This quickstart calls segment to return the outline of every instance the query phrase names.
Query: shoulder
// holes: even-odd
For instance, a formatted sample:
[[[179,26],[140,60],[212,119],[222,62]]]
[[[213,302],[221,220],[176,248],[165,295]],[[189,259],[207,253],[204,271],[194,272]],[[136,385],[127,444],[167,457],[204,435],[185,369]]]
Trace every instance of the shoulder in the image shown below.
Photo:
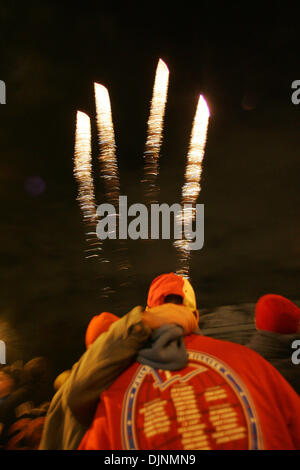
[[[259,366],[266,369],[273,368],[273,366],[263,358],[260,354],[244,345],[200,335],[189,335],[185,341],[186,348],[189,350],[194,350],[205,353],[224,361],[230,366],[232,364],[241,368],[248,367],[252,368]]]

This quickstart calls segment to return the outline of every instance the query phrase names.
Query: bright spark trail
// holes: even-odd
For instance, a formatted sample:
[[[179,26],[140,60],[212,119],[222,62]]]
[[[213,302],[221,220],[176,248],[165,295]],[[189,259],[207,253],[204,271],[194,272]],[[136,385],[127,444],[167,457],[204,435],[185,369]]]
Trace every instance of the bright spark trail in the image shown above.
[[[201,188],[202,163],[204,158],[210,112],[204,97],[200,95],[194,119],[187,158],[184,184],[182,188],[182,211],[178,221],[181,226],[192,222],[195,218],[195,207]],[[188,278],[190,266],[190,249],[189,245],[190,241],[183,236],[182,240],[177,240],[173,243],[178,252],[178,258],[179,266],[176,272]],[[191,208],[184,208],[184,204],[192,204]]]
[[[107,202],[115,206],[116,214],[116,238],[117,238],[119,222],[119,207],[120,185],[117,158],[116,157],[116,149],[114,129],[112,117],[110,98],[107,88],[100,84],[96,83],[94,85],[96,108],[96,114],[98,134],[99,150],[100,174],[104,181],[105,195]],[[133,280],[132,266],[129,261],[125,241],[117,239],[115,243],[112,243],[117,269],[121,277],[120,286],[127,288],[132,284]]]
[[[145,185],[145,195],[147,203],[156,203],[158,198],[159,190],[157,183],[157,178],[159,171],[159,156],[161,147],[165,110],[167,98],[169,75],[169,70],[165,63],[160,58],[157,66],[149,117],[148,122],[147,138],[145,147],[144,158],[144,177],[142,181]]]
[[[116,148],[114,130],[112,118],[110,99],[108,90],[102,85],[96,83],[94,84],[96,107],[99,148],[100,147],[99,159],[101,167],[101,175],[104,179],[105,193],[107,201],[113,204],[117,207],[120,193],[120,186],[118,172],[118,165],[116,155]]]
[[[77,112],[76,127],[75,146],[74,169],[74,174],[78,184],[78,197],[77,197],[83,216],[84,223],[88,228],[86,241],[89,247],[86,251],[88,253],[86,258],[98,257],[101,250],[101,243],[96,234],[96,225],[97,221],[93,179],[92,172],[92,166],[91,161],[92,157],[91,152],[91,127],[89,115],[79,111]]]

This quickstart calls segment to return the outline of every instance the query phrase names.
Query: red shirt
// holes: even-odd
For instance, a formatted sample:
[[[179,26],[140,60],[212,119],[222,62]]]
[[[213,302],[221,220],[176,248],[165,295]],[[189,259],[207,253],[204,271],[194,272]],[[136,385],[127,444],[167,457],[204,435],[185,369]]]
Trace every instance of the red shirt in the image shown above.
[[[274,367],[253,351],[243,346],[202,336],[192,335],[185,338],[185,344],[189,354],[188,366],[178,371],[170,371],[158,370],[136,363],[131,366],[102,394],[92,425],[85,435],[78,449],[102,449],[109,450],[130,449],[159,450],[168,449],[177,450],[186,449],[300,449],[300,397],[277,371]]]

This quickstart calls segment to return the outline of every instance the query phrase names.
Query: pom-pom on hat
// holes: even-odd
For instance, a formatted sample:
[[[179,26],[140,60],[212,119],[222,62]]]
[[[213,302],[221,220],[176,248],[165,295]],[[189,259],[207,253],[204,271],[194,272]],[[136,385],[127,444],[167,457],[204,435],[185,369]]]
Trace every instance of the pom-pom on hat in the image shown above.
[[[196,299],[194,290],[189,281],[183,277],[171,272],[167,274],[163,274],[155,278],[152,282],[149,289],[147,301],[147,307],[152,308],[163,304],[166,296],[171,295],[171,294],[181,296],[183,300],[183,305],[188,307],[194,310],[197,308],[196,303]]]
[[[256,326],[258,330],[264,330],[284,334],[292,334],[297,333],[299,327],[300,315],[300,309],[292,302],[283,296],[271,294],[268,294],[261,297],[258,301],[255,308],[255,316]]]
[[[99,335],[107,331],[111,325],[111,324],[120,319],[117,316],[108,312],[104,312],[99,315],[94,316],[87,327],[85,339],[86,349],[97,339]]]

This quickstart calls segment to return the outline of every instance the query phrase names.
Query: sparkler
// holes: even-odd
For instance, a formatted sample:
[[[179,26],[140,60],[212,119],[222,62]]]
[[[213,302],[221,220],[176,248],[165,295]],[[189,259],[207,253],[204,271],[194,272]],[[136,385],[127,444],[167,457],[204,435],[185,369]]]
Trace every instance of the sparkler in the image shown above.
[[[145,190],[145,194],[149,203],[153,203],[157,202],[157,197],[159,190],[156,182],[159,171],[159,156],[162,140],[163,126],[167,97],[169,74],[168,66],[160,59],[157,66],[149,117],[147,136],[144,155],[145,160],[144,169],[144,178],[142,182],[146,183]]]
[[[169,72],[165,63],[160,59],[157,66],[148,122],[147,136],[144,155],[144,172],[145,194],[148,205],[157,202],[159,190],[157,183],[157,178],[159,171],[159,158],[162,140],[164,119],[168,88]],[[85,222],[92,230],[88,232],[91,257],[99,257],[99,250],[102,250],[101,242],[96,235],[96,229],[97,219],[91,163],[91,126],[89,117],[85,113],[78,112],[77,117],[74,168],[74,173],[79,185],[78,198]],[[209,117],[209,109],[204,98],[200,95],[194,119],[190,140],[185,175],[185,181],[182,188],[182,210],[176,222],[182,226],[190,225],[195,218],[196,210],[195,205],[201,189],[202,162],[204,157]],[[116,232],[118,228],[118,205],[120,193],[120,188],[113,121],[108,90],[102,85],[94,83],[98,137],[100,150],[99,154],[100,172],[104,182],[106,200],[115,206],[116,212]],[[132,268],[127,258],[127,249],[122,240],[116,240],[113,250],[116,256],[116,262],[119,272],[125,274],[126,282],[121,282],[121,286],[128,286],[133,281],[129,281],[130,272]],[[188,278],[189,272],[190,248],[190,240],[183,235],[181,240],[174,241],[174,245],[178,251],[179,267],[176,272]],[[106,294],[114,292],[110,287],[106,287]],[[185,204],[190,204],[191,208],[186,208]],[[110,262],[102,257],[101,261]]]
[[[96,113],[99,145],[100,149],[99,158],[101,170],[101,175],[104,179],[105,193],[107,201],[115,206],[116,214],[116,232],[118,232],[118,207],[120,192],[120,186],[118,170],[118,165],[116,155],[116,147],[110,100],[108,90],[101,84],[95,83],[94,86],[96,106]],[[127,248],[122,240],[117,240],[114,245],[114,249],[116,256],[116,262],[118,271],[126,276],[126,280],[121,280],[120,285],[128,287],[133,280],[128,280],[131,275],[132,278],[132,267],[127,256]]]
[[[87,232],[87,241],[90,248],[86,250],[89,254],[87,258],[99,257],[97,252],[100,250],[100,242],[96,235],[95,229],[96,227],[96,211],[94,191],[94,186],[92,174],[91,157],[91,127],[89,115],[79,111],[77,112],[75,146],[74,171],[74,175],[78,183],[78,197],[77,197],[83,215],[84,223],[88,226],[90,231]]]
[[[74,174],[78,184],[78,195],[77,197],[83,216],[84,223],[88,228],[86,240],[88,247],[85,251],[87,252],[86,259],[96,259],[102,263],[102,272],[97,277],[97,283],[99,287],[100,296],[107,299],[113,291],[110,286],[105,285],[108,276],[105,276],[105,266],[110,265],[111,261],[104,257],[102,242],[97,236],[96,231],[96,227],[98,219],[96,212],[95,194],[92,169],[91,134],[91,125],[89,116],[83,112],[77,111],[76,128],[75,145]]]
[[[182,188],[182,203],[183,209],[177,222],[182,225],[193,221],[195,217],[195,205],[201,189],[200,183],[201,179],[203,158],[204,158],[210,112],[204,97],[200,95],[194,119],[193,125],[187,157],[187,161],[185,175],[185,182]],[[190,257],[189,240],[183,238],[174,242],[174,246],[178,249],[180,267],[178,268],[176,272],[186,277],[189,275],[189,261]],[[192,204],[191,209],[184,208],[184,204]]]
[[[116,148],[110,101],[108,90],[102,85],[95,83],[94,85],[96,106],[97,122],[99,144],[100,150],[99,159],[101,166],[101,174],[104,179],[105,190],[107,199],[110,203],[117,204],[120,192],[120,186],[118,172],[118,166],[116,156]]]

